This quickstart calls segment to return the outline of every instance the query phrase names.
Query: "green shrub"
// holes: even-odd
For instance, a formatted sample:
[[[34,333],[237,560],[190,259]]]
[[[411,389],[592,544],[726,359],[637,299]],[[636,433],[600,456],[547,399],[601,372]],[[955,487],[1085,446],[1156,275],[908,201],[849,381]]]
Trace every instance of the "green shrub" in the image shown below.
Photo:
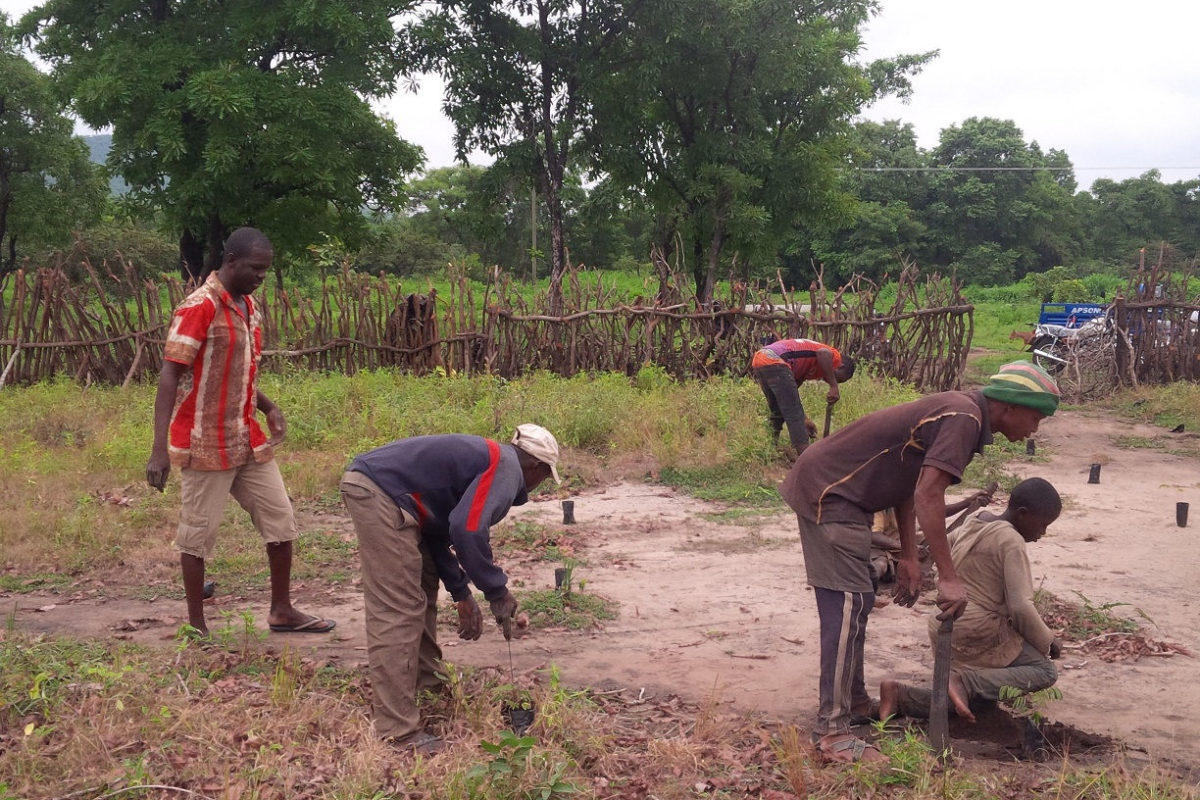
[[[1076,302],[1091,299],[1087,286],[1082,279],[1067,279],[1056,284],[1052,293],[1052,302]]]

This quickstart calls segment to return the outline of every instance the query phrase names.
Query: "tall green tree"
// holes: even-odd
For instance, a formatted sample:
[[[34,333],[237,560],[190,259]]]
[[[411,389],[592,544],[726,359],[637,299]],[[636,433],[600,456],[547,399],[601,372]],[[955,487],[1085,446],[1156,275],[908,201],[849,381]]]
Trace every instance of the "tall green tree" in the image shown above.
[[[106,188],[101,169],[89,161],[87,144],[73,134],[73,124],[56,98],[50,78],[40,73],[20,52],[18,37],[0,12],[0,275],[15,268],[20,254],[29,252],[29,247],[61,245],[70,233],[97,219]]]
[[[630,190],[644,191],[658,218],[658,242],[668,253],[679,240],[702,300],[709,300],[722,259],[774,267],[777,255],[798,224],[813,224],[848,212],[848,199],[838,188],[837,169],[844,163],[851,118],[871,99],[887,92],[907,90],[907,78],[932,55],[901,57],[864,66],[854,61],[861,44],[860,30],[875,6],[868,0],[693,0],[646,5],[629,34],[622,67],[610,74],[596,97],[594,140],[600,166]]]
[[[562,274],[567,265],[563,189],[572,152],[581,131],[591,120],[590,91],[595,79],[613,69],[612,52],[630,23],[632,9],[638,8],[641,0],[436,0],[407,33],[419,67],[442,74],[447,84],[445,110],[456,127],[455,143],[460,160],[474,149],[484,150],[506,169],[533,177],[546,209],[550,235],[551,297],[558,298]]]
[[[1045,154],[1036,142],[1026,143],[1022,132],[1012,121],[989,118],[972,118],[942,130],[939,144],[931,153],[932,166],[947,168],[932,175],[930,201],[924,212],[925,223],[935,232],[935,263],[954,265],[966,279],[983,284],[1003,284],[1019,279],[1029,272],[1043,270],[1080,254],[1079,228],[1072,197],[1076,185],[1072,166],[1065,152],[1052,149]]]
[[[1193,256],[1200,252],[1200,180],[1164,184],[1158,171],[1152,170],[1138,177],[1119,181],[1098,178],[1087,192],[1079,193],[1078,202],[1091,234],[1089,243],[1090,255],[1097,259],[1127,265],[1135,260],[1139,249],[1157,242],[1169,242],[1187,256]]]
[[[411,269],[420,271],[443,267],[451,260],[466,260],[484,267],[499,265],[508,270],[519,270],[527,260],[530,240],[529,176],[512,175],[499,166],[487,167],[458,165],[434,169],[409,183],[406,208],[384,227],[396,243],[411,242],[413,251],[432,250],[420,247],[421,242],[436,242],[441,244],[440,263],[421,266],[414,262]],[[397,264],[406,262],[404,254],[396,252]]]
[[[394,207],[399,201],[403,177],[421,162],[420,150],[398,138],[392,124],[374,115],[367,100],[391,94],[399,70],[392,20],[410,4],[385,0],[276,0],[265,4],[256,0],[104,0],[50,0],[27,16],[24,24],[79,116],[93,127],[113,127],[113,144],[108,163],[131,187],[130,200],[158,213],[179,236],[184,275],[196,276],[220,263],[223,239],[233,227],[249,223],[265,230],[281,250],[300,250],[324,229],[351,243],[364,230],[363,207]]]
[[[929,154],[918,146],[912,125],[893,121],[881,123],[863,121],[854,125],[846,167],[841,173],[841,187],[857,199],[848,215],[816,230],[804,230],[798,234],[796,248],[801,260],[814,259],[822,265],[826,282],[842,281],[857,273],[880,282],[886,273],[898,273],[902,257],[911,257],[924,264],[928,255],[928,229],[920,214],[929,200]]]
[[[569,172],[564,192],[565,222],[572,262],[598,268],[633,267],[646,261],[650,249],[649,236],[652,226],[650,211],[639,194],[627,192],[607,178],[588,186],[579,171]]]

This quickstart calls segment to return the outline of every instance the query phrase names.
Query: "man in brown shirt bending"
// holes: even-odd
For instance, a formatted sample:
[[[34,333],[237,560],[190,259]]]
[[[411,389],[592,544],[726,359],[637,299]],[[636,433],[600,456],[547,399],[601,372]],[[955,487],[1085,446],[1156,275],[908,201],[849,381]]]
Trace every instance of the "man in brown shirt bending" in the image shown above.
[[[863,678],[863,655],[867,620],[874,601],[869,564],[872,514],[895,506],[902,552],[897,565],[896,603],[912,607],[922,586],[914,529],[919,520],[939,575],[937,603],[941,618],[958,617],[966,607],[966,590],[951,560],[945,529],[945,490],[960,481],[969,461],[999,433],[1014,442],[1035,433],[1041,420],[1055,412],[1061,395],[1051,376],[1028,361],[1005,364],[981,391],[940,393],[869,414],[810,446],[797,459],[780,488],[781,495],[797,515],[808,582],[813,587],[821,628],[820,703],[814,734],[820,736],[818,748],[828,759],[845,762],[883,760],[880,751],[852,735],[851,713],[867,714],[870,704]]]

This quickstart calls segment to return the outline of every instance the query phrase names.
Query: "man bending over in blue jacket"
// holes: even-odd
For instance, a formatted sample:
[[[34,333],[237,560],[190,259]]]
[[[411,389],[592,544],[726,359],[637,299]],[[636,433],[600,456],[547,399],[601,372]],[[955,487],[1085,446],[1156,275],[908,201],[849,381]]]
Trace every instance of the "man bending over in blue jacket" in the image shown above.
[[[538,425],[522,424],[508,446],[480,436],[456,434],[424,436],[395,441],[354,458],[343,476],[340,488],[358,538],[363,577],[368,658],[376,733],[382,738],[431,756],[442,750],[445,742],[420,728],[417,692],[441,687],[436,671],[442,654],[436,639],[438,580],[442,581],[457,604],[460,638],[477,640],[482,633],[482,614],[468,584],[473,583],[490,603],[490,610],[508,637],[518,604],[507,588],[507,576],[493,561],[488,529],[504,518],[512,506],[527,503],[528,493],[549,476],[560,482],[555,466],[560,452],[553,434]]]

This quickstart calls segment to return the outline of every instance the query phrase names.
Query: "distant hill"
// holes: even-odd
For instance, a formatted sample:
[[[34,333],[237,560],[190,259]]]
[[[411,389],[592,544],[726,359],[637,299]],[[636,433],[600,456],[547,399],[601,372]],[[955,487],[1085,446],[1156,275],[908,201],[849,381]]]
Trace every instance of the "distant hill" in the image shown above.
[[[94,163],[105,165],[108,153],[111,148],[111,134],[94,134],[80,137],[87,143],[90,150],[90,160]],[[113,176],[110,180],[110,191],[114,194],[125,194],[128,190],[128,186],[120,176]]]

